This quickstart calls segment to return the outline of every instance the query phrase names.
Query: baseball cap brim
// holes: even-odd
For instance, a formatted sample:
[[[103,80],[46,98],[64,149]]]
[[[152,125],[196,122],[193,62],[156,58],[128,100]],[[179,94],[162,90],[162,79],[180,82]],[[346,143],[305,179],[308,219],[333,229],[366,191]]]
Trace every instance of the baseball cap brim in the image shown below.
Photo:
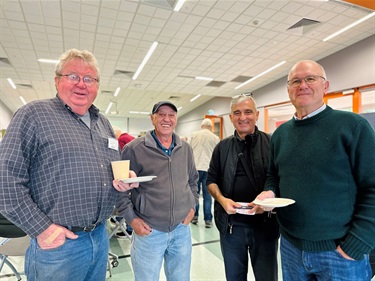
[[[159,109],[160,107],[166,105],[170,107],[176,112],[178,111],[176,106],[172,103],[168,101],[161,101],[157,103],[153,106],[152,113],[152,114],[156,113]]]

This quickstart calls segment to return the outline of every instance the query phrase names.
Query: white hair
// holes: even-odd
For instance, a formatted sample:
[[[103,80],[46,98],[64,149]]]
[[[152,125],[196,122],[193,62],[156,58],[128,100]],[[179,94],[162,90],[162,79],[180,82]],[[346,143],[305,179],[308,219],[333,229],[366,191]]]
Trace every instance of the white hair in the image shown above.
[[[212,127],[212,123],[211,119],[207,118],[206,118],[202,121],[201,126],[209,127]]]

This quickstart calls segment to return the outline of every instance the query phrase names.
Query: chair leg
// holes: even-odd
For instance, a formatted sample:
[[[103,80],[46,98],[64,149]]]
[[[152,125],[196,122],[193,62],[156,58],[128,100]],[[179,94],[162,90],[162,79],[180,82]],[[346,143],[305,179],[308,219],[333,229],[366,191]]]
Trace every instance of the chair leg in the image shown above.
[[[129,239],[130,240],[131,240],[131,236],[126,232],[126,222],[125,218],[122,218],[121,221],[117,221],[115,217],[116,225],[108,236],[110,240],[120,229]]]
[[[0,273],[3,267],[4,263],[10,268],[16,277],[18,281],[20,281],[22,279],[19,273],[13,265],[7,258],[7,256],[3,255],[1,255],[0,271]]]
[[[2,269],[5,262],[6,256],[5,256],[1,254],[0,255],[0,273]]]
[[[110,258],[108,258],[108,265],[109,277],[112,277],[112,270],[110,262]]]

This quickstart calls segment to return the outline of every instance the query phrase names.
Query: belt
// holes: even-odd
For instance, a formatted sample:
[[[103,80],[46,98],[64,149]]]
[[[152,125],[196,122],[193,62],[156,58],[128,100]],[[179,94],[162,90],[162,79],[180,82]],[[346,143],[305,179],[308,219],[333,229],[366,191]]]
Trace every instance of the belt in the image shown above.
[[[71,226],[65,227],[75,233],[78,232],[90,232],[94,231],[97,227],[101,225],[102,222],[98,222],[100,223],[90,225],[90,226],[81,227],[79,226]]]

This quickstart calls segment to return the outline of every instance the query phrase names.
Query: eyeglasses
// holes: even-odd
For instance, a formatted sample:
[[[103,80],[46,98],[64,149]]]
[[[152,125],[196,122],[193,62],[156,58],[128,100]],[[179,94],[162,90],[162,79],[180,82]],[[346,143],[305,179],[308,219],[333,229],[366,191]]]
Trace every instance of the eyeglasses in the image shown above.
[[[69,83],[73,84],[77,84],[81,81],[81,77],[79,75],[75,74],[65,74],[67,75],[58,74],[59,77],[66,77]],[[95,82],[99,82],[98,81],[97,79],[90,76],[83,76],[82,79],[83,83],[88,86],[92,86]]]
[[[302,81],[303,80],[304,80],[306,84],[311,85],[316,83],[318,79],[319,78],[323,79],[325,82],[326,78],[318,75],[311,75],[301,79],[292,79],[287,81],[287,84],[291,87],[299,87],[301,85]]]
[[[253,97],[253,93],[249,92],[247,93],[243,93],[232,97],[232,100],[235,99],[242,97],[247,97],[245,96],[249,97]]]

